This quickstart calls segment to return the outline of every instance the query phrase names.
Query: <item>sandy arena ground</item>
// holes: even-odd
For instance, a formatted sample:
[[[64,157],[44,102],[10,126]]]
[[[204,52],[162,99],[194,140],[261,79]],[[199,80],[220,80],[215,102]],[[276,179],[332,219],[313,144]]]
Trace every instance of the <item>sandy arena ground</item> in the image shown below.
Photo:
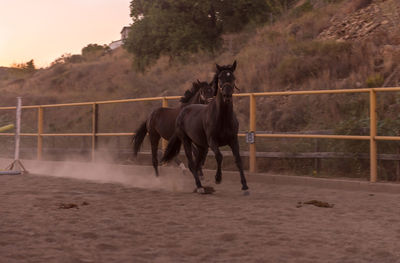
[[[400,194],[371,191],[334,189],[322,187],[268,183],[255,176],[249,177],[250,196],[242,196],[238,175],[226,174],[221,185],[216,186],[208,175],[205,184],[215,186],[216,192],[212,195],[193,194],[193,179],[178,172],[167,171],[161,179],[154,178],[152,174],[130,174],[109,166],[91,167],[90,172],[79,166],[58,168],[53,167],[46,170],[53,176],[36,175],[0,176],[0,262],[186,262],[386,262],[400,262]],[[314,199],[334,204],[334,208],[323,208],[299,203]],[[68,204],[78,206],[67,209]],[[42,171],[37,167],[31,170]]]

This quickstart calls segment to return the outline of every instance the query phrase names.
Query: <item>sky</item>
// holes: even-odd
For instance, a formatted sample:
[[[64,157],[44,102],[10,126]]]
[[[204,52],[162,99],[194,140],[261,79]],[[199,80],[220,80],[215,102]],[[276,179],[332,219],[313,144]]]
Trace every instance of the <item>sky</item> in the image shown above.
[[[130,0],[0,0],[0,66],[8,67],[15,63],[25,63],[33,59],[37,68],[49,66],[51,62],[67,53],[74,54],[81,54],[82,48],[89,44],[108,44],[113,41],[120,39],[120,32],[124,26],[129,26],[132,22],[130,15]]]

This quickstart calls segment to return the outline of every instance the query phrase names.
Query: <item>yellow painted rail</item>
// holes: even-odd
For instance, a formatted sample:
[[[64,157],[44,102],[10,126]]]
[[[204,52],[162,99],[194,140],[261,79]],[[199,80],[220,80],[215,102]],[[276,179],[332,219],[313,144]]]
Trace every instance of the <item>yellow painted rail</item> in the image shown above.
[[[98,117],[98,106],[102,104],[107,104],[151,101],[160,101],[163,107],[168,107],[168,100],[175,100],[180,98],[180,96],[170,96],[166,97],[161,97],[141,98],[118,100],[87,102],[24,106],[21,109],[37,109],[38,115],[38,126],[37,133],[21,133],[21,136],[37,136],[37,159],[42,159],[42,143],[43,137],[49,136],[87,136],[92,138],[92,160],[95,160],[96,138],[102,136],[131,136],[135,133],[101,133],[97,132]],[[377,178],[377,141],[382,140],[400,141],[400,136],[377,136],[376,98],[378,93],[383,92],[400,92],[400,87],[387,87],[383,88],[357,89],[323,90],[301,91],[269,92],[235,94],[236,97],[248,97],[250,101],[249,132],[256,132],[256,97],[277,96],[304,95],[333,94],[345,94],[364,93],[369,94],[370,116],[370,136],[348,135],[288,134],[255,134],[255,138],[302,138],[325,139],[358,140],[369,140],[370,144],[370,182],[376,182]],[[71,107],[74,106],[88,106],[92,107],[92,132],[88,133],[59,133],[55,134],[47,133],[43,133],[43,112],[45,108],[64,107]],[[256,141],[249,145],[249,168],[250,172],[257,172],[256,151]],[[17,107],[0,107],[0,110],[15,110]],[[0,136],[13,136],[15,133],[0,133]],[[243,133],[238,133],[240,137],[247,136]],[[161,144],[165,147],[165,141]]]
[[[14,128],[14,125],[12,124],[8,124],[10,125],[7,125],[0,127],[0,132],[2,132],[10,130]]]

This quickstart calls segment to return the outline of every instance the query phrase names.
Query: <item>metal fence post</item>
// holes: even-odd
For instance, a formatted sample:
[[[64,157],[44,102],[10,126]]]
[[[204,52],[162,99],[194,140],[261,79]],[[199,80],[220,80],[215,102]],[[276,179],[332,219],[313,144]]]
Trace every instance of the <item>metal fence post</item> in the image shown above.
[[[42,160],[43,140],[42,134],[43,132],[43,107],[39,106],[38,109],[38,125],[37,132],[38,130],[37,139],[37,160]]]
[[[92,147],[91,152],[91,159],[93,163],[95,160],[95,153],[97,145],[97,137],[96,135],[98,131],[98,104],[94,103],[92,105],[92,134],[91,139],[92,137],[92,144],[91,142]]]
[[[22,99],[21,97],[17,97],[16,119],[15,134],[15,144],[14,161],[19,161],[20,155],[20,139],[21,121],[21,115]]]
[[[168,101],[165,96],[164,98],[163,96],[162,101],[162,107],[164,108],[168,107]],[[167,146],[168,141],[162,138],[162,151],[164,152]]]
[[[370,181],[372,182],[376,182],[377,180],[377,143],[375,139],[375,137],[377,134],[377,124],[376,103],[376,92],[372,89],[370,89],[370,142]]]
[[[255,135],[256,128],[256,101],[253,92],[250,96],[250,117],[249,128],[249,132],[254,132],[254,133]],[[254,143],[250,143],[249,148],[249,171],[253,173],[257,171],[256,162],[256,134],[255,137]]]

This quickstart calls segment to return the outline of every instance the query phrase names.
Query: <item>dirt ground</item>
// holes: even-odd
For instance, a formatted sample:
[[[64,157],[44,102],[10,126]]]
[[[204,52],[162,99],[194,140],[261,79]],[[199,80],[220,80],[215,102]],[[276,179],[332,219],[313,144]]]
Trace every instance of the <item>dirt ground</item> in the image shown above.
[[[79,179],[81,173],[66,169],[64,173],[51,176],[36,175],[0,176],[0,262],[275,262],[400,262],[400,250],[398,246],[400,239],[400,195],[368,191],[354,191],[295,185],[267,183],[249,176],[250,195],[244,196],[241,191],[238,176],[226,175],[221,185],[215,185],[208,175],[204,183],[215,187],[216,191],[213,195],[193,194],[193,178],[180,174],[166,174],[160,179],[154,178],[152,174],[125,176],[123,180],[119,172],[106,171],[110,175],[106,181],[95,177]],[[312,199],[335,205],[329,209],[303,203]],[[143,184],[145,178],[150,181]]]

